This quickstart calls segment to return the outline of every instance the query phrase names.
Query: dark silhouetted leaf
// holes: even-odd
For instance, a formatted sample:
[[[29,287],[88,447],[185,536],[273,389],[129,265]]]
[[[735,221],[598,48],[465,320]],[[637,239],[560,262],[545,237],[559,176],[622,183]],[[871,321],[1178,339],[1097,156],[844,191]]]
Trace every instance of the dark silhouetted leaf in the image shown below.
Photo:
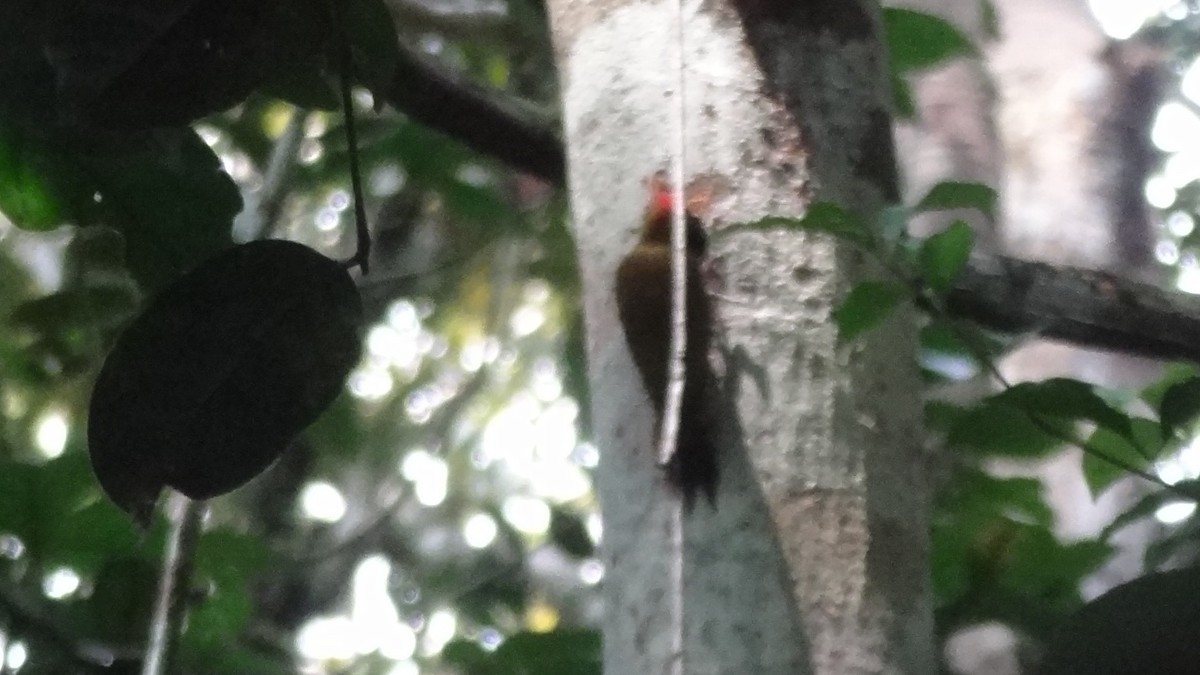
[[[1171,385],[1163,395],[1160,406],[1160,421],[1162,433],[1165,437],[1171,437],[1183,426],[1194,420],[1200,412],[1200,377],[1194,377]]]
[[[300,244],[284,241],[259,241],[235,247],[204,263],[167,289],[121,334],[97,378],[90,405],[88,435],[92,466],[100,483],[112,500],[145,525],[162,488],[168,485],[195,499],[209,498],[236,489],[271,464],[299,432],[314,421],[339,393],[349,370],[358,360],[362,307],[356,288],[343,267]]]
[[[553,508],[550,526],[550,535],[553,541],[567,553],[576,557],[582,558],[594,555],[595,547],[587,531],[585,524],[578,514],[559,508]]]
[[[1117,587],[1081,609],[1056,631],[1037,673],[1042,675],[1187,675],[1200,669],[1200,569],[1191,568],[1161,573],[1153,573]]]
[[[399,51],[399,41],[391,14],[383,0],[349,0],[343,2],[343,15],[344,29],[351,43],[355,66],[355,73],[363,84],[379,95],[386,91],[395,72]]]
[[[165,0],[157,2],[83,2],[58,15],[52,27],[49,54],[55,70],[59,96],[67,117],[111,129],[141,129],[184,124],[242,101],[253,89],[286,64],[304,60],[320,50],[327,36],[328,22],[325,3],[302,0]]]
[[[130,272],[148,290],[159,289],[184,270],[231,245],[231,221],[243,204],[237,187],[221,167],[220,160],[192,129],[185,128],[126,135],[90,134],[34,123],[17,126],[0,125],[0,183],[15,179],[22,198],[14,201],[0,187],[0,207],[20,228],[48,229],[67,223],[86,226],[101,225],[120,232]]]

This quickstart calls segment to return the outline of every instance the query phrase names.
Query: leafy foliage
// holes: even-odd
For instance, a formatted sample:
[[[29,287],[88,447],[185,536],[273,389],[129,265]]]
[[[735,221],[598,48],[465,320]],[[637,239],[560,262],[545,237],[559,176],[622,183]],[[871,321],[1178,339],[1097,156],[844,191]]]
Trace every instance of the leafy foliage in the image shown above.
[[[1144,617],[1127,598],[1141,593],[1141,581],[1085,607],[1079,594],[1079,582],[1108,560],[1114,549],[1106,542],[1115,530],[1183,500],[1195,503],[1200,494],[1191,480],[1171,487],[1153,473],[1155,465],[1200,412],[1200,394],[1193,368],[1171,371],[1163,382],[1142,393],[1142,399],[1158,410],[1158,420],[1131,415],[1112,401],[1120,398],[1077,380],[1062,378],[1011,385],[970,405],[928,404],[925,419],[962,463],[954,484],[939,502],[933,525],[933,581],[942,631],[988,619],[1000,620],[1036,639],[1049,640],[1051,630],[1062,618],[1082,609],[1052,642],[1043,672],[1144,672],[1151,660],[1110,654],[1106,631],[1112,624]],[[969,184],[939,183],[912,208],[886,208],[874,228],[835,206],[817,205],[802,220],[767,218],[751,226],[811,230],[831,235],[871,254],[892,277],[890,281],[863,280],[852,288],[835,314],[843,341],[853,339],[873,328],[906,299],[931,314],[922,336],[931,360],[974,362],[975,368],[959,369],[958,379],[981,373],[999,373],[993,362],[1000,344],[950,318],[942,301],[969,262],[974,234],[963,220],[920,242],[910,242],[903,223],[913,214],[931,210],[971,208],[994,220],[997,195],[988,187]],[[993,458],[1040,459],[1066,444],[1083,449],[1083,475],[1094,498],[1124,476],[1134,473],[1165,488],[1148,496],[1122,515],[1098,538],[1063,545],[1053,534],[1050,515],[1035,481],[995,478],[973,467]],[[1147,549],[1146,566],[1150,570],[1177,556],[1193,559],[1200,553],[1200,520],[1191,517],[1186,526]],[[1178,672],[1185,672],[1197,661],[1182,638],[1153,647]],[[1175,620],[1169,634],[1189,635],[1197,622],[1190,612],[1170,610],[1153,619],[1156,628]],[[953,367],[929,372],[932,381],[956,379]],[[1156,599],[1162,582],[1148,577],[1145,588]],[[1152,640],[1148,634],[1130,638],[1130,645],[1139,649]],[[1079,439],[1077,428],[1087,426],[1091,435]]]
[[[915,112],[910,91],[904,78],[914,72],[939,64],[956,57],[976,55],[976,48],[970,40],[944,19],[912,10],[895,7],[885,7],[883,11],[885,31],[891,66],[895,105],[898,114],[903,117],[911,117]]]
[[[854,287],[834,313],[834,317],[839,329],[839,339],[845,342],[851,341],[863,333],[873,328],[890,315],[892,311],[907,297],[907,290],[897,283],[877,282],[864,282]]]
[[[387,379],[389,390],[357,388],[292,444],[272,469],[214,505],[209,527],[200,540],[191,610],[178,662],[183,673],[291,673],[296,656],[295,632],[343,609],[356,570],[384,552],[391,571],[374,597],[391,600],[408,622],[393,628],[416,641],[407,660],[436,664],[445,638],[522,632],[535,594],[554,620],[572,624],[594,613],[594,593],[582,588],[574,567],[594,564],[594,518],[579,460],[557,459],[558,483],[552,524],[542,533],[514,529],[500,505],[508,493],[533,489],[482,441],[490,419],[559,384],[557,330],[577,313],[556,291],[574,287],[574,252],[557,202],[540,211],[514,199],[507,175],[456,144],[395,115],[362,120],[370,211],[378,210],[376,276],[361,283],[375,348],[361,363],[354,328],[357,294],[336,264],[299,246],[230,264],[231,222],[242,207],[260,208],[260,187],[284,143],[280,123],[302,126],[277,207],[259,234],[302,240],[330,258],[341,252],[347,153],[340,122],[320,112],[293,109],[261,92],[307,106],[332,108],[344,34],[352,77],[382,100],[395,93],[396,24],[381,0],[339,2],[340,22],[330,22],[325,2],[96,4],[63,13],[72,2],[16,2],[0,5],[4,26],[23,26],[0,43],[0,211],[22,231],[6,231],[0,263],[0,391],[7,402],[0,442],[0,642],[30,650],[23,672],[93,672],[112,659],[117,670],[136,670],[150,615],[166,522],[157,517],[142,538],[95,484],[81,435],[87,393],[114,341],[89,428],[109,441],[89,444],[106,489],[133,475],[147,496],[165,482],[197,496],[223,491],[257,473],[342,387],[346,369],[358,366],[351,384]],[[503,87],[522,50],[453,46],[475,75]],[[315,484],[337,485],[350,513],[336,528],[304,514],[301,495]],[[235,445],[219,466],[195,448],[188,421]],[[59,278],[48,293],[17,259],[33,246]],[[551,574],[525,567],[533,550],[560,551],[571,561]],[[463,542],[463,522],[493,523],[496,536],[480,549]],[[536,400],[544,415],[569,425],[575,404]],[[547,632],[522,651],[520,638],[501,655],[556,648],[556,634]],[[357,659],[359,672],[383,672],[393,665],[377,651]],[[425,618],[446,615],[460,623],[450,636],[437,638]],[[186,405],[164,422],[165,407],[188,398],[225,402],[198,410]],[[507,328],[517,310],[545,316],[519,334]],[[426,504],[440,471],[451,501]],[[46,595],[44,579],[74,579],[74,589]],[[254,425],[273,404],[285,415]],[[397,342],[416,346],[407,360],[394,351]],[[561,643],[571,649],[582,644],[568,632]],[[128,444],[152,435],[164,443]],[[382,356],[380,334],[394,349]]]
[[[373,92],[375,105],[406,93],[394,80],[397,28],[382,0],[346,0],[336,21],[326,3],[298,0],[112,3],[9,0],[0,4],[0,25],[13,27],[0,42],[0,210],[15,226],[0,243],[0,629],[32,656],[19,673],[136,671],[168,524],[159,516],[141,536],[102,492],[88,466],[86,450],[139,470],[136,493],[148,496],[166,483],[202,497],[241,483],[279,456],[272,468],[215,504],[197,553],[191,612],[179,662],[184,673],[291,673],[295,661],[337,672],[386,673],[400,660],[475,673],[594,673],[600,670],[595,513],[583,472],[596,453],[586,442],[586,390],[575,253],[561,202],[449,140],[391,114],[361,119],[369,205],[376,218],[377,276],[359,281],[368,336],[362,361],[331,315],[347,308],[345,279],[308,251],[211,272],[232,245],[231,222],[243,206],[279,198],[261,233],[303,241],[330,258],[344,253],[346,145],[333,109],[344,35],[353,79]],[[1191,371],[1144,395],[1158,419],[1130,416],[1106,394],[1073,380],[1036,383],[961,405],[929,403],[927,424],[949,447],[953,465],[933,517],[933,575],[940,631],[997,618],[1038,639],[1081,603],[1078,582],[1112,555],[1107,537],[1064,544],[1052,535],[1053,518],[1036,480],[993,477],[982,468],[990,459],[1043,457],[1088,428],[1087,481],[1097,494],[1123,473],[1099,454],[1145,469],[1172,449],[1196,415]],[[843,342],[859,338],[909,300],[934,311],[921,332],[930,383],[977,375],[1008,343],[938,317],[935,309],[962,269],[973,243],[961,224],[921,243],[909,240],[904,225],[918,211],[971,208],[995,219],[996,193],[986,186],[945,182],[912,206],[889,208],[876,223],[844,206],[814,203],[803,219],[768,218],[756,228],[799,228],[836,236],[887,261],[892,277],[852,288],[835,316]],[[433,44],[474,79],[517,92],[553,93],[544,12],[539,3],[508,2],[512,24],[466,43],[436,26],[400,26],[409,44]],[[977,50],[946,22],[910,11],[888,8],[885,18],[898,106],[911,111],[907,75]],[[346,626],[347,598],[365,595],[387,603],[373,621],[391,629],[387,645],[362,641],[359,654],[307,654],[300,638],[322,626]],[[212,473],[157,409],[178,398],[216,396],[224,405],[177,414],[243,445]],[[81,434],[87,393],[115,341],[90,427],[121,438],[161,437],[130,452],[111,438],[85,449]],[[1148,567],[1198,554],[1200,524],[1195,516],[1148,551]],[[1113,530],[1199,492],[1187,481],[1148,496],[1113,523]],[[297,418],[249,431],[245,413],[283,399]],[[299,129],[282,194],[264,194],[277,153],[288,157],[285,128]],[[334,488],[345,513],[323,520],[305,512],[307,495]],[[230,317],[204,320],[203,305],[225,292],[239,296]],[[349,389],[279,457],[283,445],[339,392],[345,369],[353,367]],[[287,375],[314,369],[326,375],[307,393]],[[58,283],[41,280],[30,250],[48,258]],[[101,460],[96,469],[109,492],[122,473]],[[268,321],[280,301],[299,308],[295,318]],[[199,344],[210,360],[187,361]],[[149,297],[149,309],[119,338]]]
[[[964,221],[955,221],[949,228],[926,239],[922,244],[920,251],[920,266],[923,277],[935,293],[943,295],[950,290],[954,281],[966,266],[974,241],[974,233]]]
[[[246,243],[214,257],[170,286],[118,338],[97,377],[90,404],[88,438],[92,467],[108,495],[145,527],[161,490],[168,485],[195,499],[208,499],[241,486],[271,464],[298,433],[330,405],[359,356],[362,309],[358,293],[344,268],[301,244],[277,240]]]

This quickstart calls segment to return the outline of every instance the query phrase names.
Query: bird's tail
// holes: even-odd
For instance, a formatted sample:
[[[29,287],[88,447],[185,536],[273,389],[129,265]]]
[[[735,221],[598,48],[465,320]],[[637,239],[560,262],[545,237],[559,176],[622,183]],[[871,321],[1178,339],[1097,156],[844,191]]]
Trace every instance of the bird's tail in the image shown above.
[[[679,492],[684,502],[685,512],[692,512],[697,496],[702,493],[712,507],[716,508],[716,494],[719,477],[718,454],[715,435],[711,433],[711,425],[704,423],[704,417],[680,427],[674,453],[664,468],[668,482]]]

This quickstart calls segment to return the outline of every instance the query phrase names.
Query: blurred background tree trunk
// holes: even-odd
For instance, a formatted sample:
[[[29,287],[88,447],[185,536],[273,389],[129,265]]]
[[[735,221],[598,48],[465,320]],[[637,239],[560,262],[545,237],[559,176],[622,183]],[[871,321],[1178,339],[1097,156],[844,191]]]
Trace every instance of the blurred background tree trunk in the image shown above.
[[[1149,44],[1112,42],[1101,31],[1084,0],[994,0],[997,33],[990,32],[983,3],[964,3],[953,0],[910,0],[894,3],[942,16],[973,37],[982,48],[983,61],[962,59],[923,74],[912,84],[919,116],[901,125],[898,134],[908,197],[914,199],[939,180],[979,180],[1000,190],[1002,216],[995,231],[979,219],[973,220],[982,249],[1022,258],[1110,271],[1122,277],[1153,278],[1155,233],[1143,195],[1144,183],[1155,159],[1148,134],[1163,88],[1161,52]],[[1080,449],[1070,447],[1046,461],[1034,463],[995,462],[991,468],[1000,475],[1037,475],[1046,486],[1046,498],[1055,510],[1057,534],[1067,541],[1094,536],[1145,489],[1138,478],[1125,479],[1094,501],[1083,478]],[[1006,376],[1015,381],[1071,376],[1106,387],[1142,388],[1162,373],[1160,363],[1128,356],[1094,351],[1032,338],[1007,356],[1001,366]],[[964,673],[1017,673],[1011,632],[997,624],[950,643],[951,659]],[[1142,573],[1141,557],[1152,526],[1124,528],[1116,537],[1120,553],[1084,586],[1088,598]],[[943,227],[952,215],[915,223],[921,236]],[[969,391],[957,390],[953,395],[978,394],[981,382]]]

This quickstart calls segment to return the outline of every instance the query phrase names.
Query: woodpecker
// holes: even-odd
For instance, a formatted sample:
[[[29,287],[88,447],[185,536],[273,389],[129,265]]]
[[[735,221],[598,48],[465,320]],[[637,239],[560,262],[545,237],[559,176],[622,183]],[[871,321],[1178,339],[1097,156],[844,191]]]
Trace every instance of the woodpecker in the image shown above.
[[[619,264],[616,279],[616,294],[619,316],[632,357],[656,412],[656,429],[661,427],[670,368],[672,289],[672,268],[671,227],[674,198],[668,186],[656,180],[651,187],[651,198],[645,214],[639,243]],[[686,217],[686,348],[684,358],[685,385],[682,396],[676,446],[665,468],[668,482],[680,491],[686,508],[690,511],[699,492],[703,492],[711,504],[715,504],[715,494],[718,477],[716,441],[712,433],[711,415],[706,408],[706,390],[711,374],[707,360],[712,331],[711,304],[702,284],[701,265],[707,244],[701,220],[688,210]]]

